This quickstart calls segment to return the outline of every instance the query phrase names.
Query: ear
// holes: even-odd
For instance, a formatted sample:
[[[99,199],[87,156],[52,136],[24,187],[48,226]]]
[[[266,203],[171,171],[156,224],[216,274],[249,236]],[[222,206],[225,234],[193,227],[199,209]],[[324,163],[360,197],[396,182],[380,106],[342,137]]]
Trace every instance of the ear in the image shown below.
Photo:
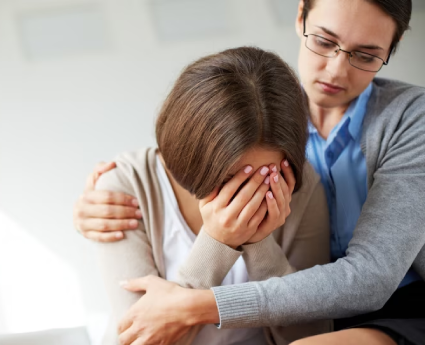
[[[298,6],[298,10],[295,25],[295,29],[299,37],[302,38],[303,34],[303,14],[304,4],[304,0],[300,0]]]

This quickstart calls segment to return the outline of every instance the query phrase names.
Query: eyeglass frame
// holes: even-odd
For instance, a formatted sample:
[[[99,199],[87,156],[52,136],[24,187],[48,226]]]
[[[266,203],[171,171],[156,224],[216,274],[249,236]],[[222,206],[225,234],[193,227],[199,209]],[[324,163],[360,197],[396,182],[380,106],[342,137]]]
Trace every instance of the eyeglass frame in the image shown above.
[[[390,58],[394,48],[393,44],[391,45],[389,54],[386,61],[385,61],[381,58],[375,55],[356,50],[350,51],[343,50],[337,43],[324,37],[320,35],[314,34],[306,34],[306,14],[304,14],[303,19],[303,36],[307,38],[311,35],[314,36],[319,37],[331,43],[336,45],[338,48],[334,56],[326,56],[318,53],[312,50],[306,46],[309,50],[318,55],[321,56],[328,58],[332,58],[337,56],[339,52],[340,51],[341,51],[349,55],[349,62],[351,66],[358,69],[363,71],[375,73],[379,72],[382,68],[383,65],[388,65]],[[356,51],[361,53],[364,54],[372,56],[381,60],[383,63],[380,68],[376,71],[372,71],[363,69],[358,67],[351,64],[351,59],[353,56],[352,52],[357,52]],[[306,43],[307,45],[307,40]]]

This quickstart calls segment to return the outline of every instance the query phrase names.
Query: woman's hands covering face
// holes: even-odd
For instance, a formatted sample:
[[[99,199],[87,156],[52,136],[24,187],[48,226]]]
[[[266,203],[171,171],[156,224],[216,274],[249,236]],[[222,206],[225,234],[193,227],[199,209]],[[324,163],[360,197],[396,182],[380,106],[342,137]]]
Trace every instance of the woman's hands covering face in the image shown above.
[[[284,224],[287,217],[290,213],[290,203],[295,185],[295,180],[293,172],[287,161],[281,161],[282,176],[277,166],[273,165],[260,167],[257,171],[253,172],[252,167],[247,166],[240,171],[220,189],[218,188],[206,198],[200,201],[200,211],[203,219],[204,229],[214,239],[231,247],[235,248],[243,244],[256,243],[270,235],[275,229]]]

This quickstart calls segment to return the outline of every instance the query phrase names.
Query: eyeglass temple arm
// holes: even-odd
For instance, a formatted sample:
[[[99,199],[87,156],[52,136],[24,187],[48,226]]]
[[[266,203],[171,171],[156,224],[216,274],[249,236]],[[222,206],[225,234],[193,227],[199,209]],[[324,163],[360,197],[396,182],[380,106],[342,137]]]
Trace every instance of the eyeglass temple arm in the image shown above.
[[[390,60],[390,58],[394,49],[394,45],[391,45],[391,46],[388,57],[386,62],[384,62],[385,65],[389,65],[388,64]]]

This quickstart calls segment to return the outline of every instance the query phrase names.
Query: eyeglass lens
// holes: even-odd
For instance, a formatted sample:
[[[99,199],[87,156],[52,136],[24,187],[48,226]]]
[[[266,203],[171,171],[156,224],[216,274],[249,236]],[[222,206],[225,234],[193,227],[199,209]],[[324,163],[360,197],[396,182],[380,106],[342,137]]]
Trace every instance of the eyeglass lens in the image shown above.
[[[320,36],[311,34],[307,36],[306,43],[306,47],[310,50],[317,54],[327,57],[331,58],[336,56],[340,50],[340,47],[335,43],[324,38]],[[357,68],[367,71],[376,72],[380,70],[383,64],[383,60],[379,58],[369,54],[358,51],[351,51],[349,60],[351,65]]]

